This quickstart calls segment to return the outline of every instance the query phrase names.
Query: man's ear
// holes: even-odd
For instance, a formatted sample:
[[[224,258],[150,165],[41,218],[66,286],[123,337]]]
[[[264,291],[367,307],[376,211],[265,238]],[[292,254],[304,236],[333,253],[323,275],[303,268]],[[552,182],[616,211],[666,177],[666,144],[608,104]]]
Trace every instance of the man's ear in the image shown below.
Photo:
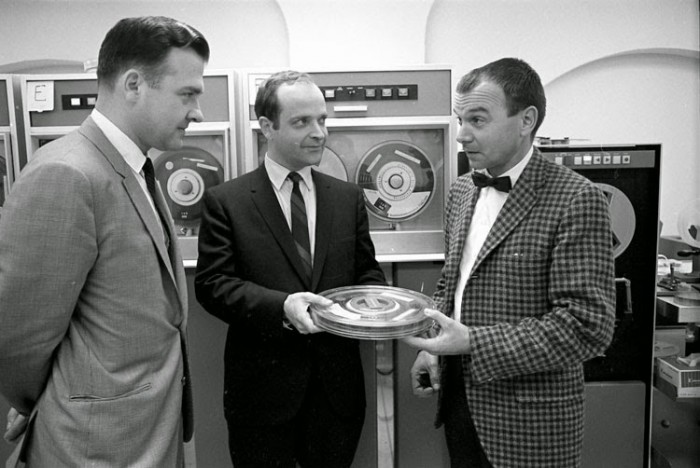
[[[534,130],[538,119],[538,109],[534,106],[530,106],[522,111],[521,124],[521,136],[527,136],[531,135]]]
[[[258,120],[261,130],[266,139],[270,139],[272,135],[273,127],[273,122],[268,118],[264,116],[260,116]]]
[[[122,74],[120,78],[119,85],[126,97],[127,101],[136,101],[140,96],[145,82],[141,73],[135,69],[130,69]]]

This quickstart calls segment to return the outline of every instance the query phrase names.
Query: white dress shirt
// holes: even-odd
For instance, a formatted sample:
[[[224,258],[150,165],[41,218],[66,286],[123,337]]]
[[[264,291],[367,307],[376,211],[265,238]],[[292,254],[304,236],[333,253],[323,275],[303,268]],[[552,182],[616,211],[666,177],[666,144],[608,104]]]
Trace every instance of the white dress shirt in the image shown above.
[[[145,193],[158,222],[161,223],[155,204],[148,190],[142,168],[146,161],[146,157],[132,140],[105,116],[95,109],[93,109],[91,116],[96,125],[98,126],[108,140],[120,154],[136,176],[140,186]]]
[[[479,252],[483,246],[487,237],[508,197],[508,193],[500,191],[492,187],[485,187],[480,190],[463,250],[459,270],[460,274],[455,294],[453,319],[459,321],[461,317],[461,308],[464,291]],[[512,187],[514,187],[523,170],[531,158],[533,151],[532,146],[525,157],[515,166],[501,175],[510,177]]]
[[[288,177],[290,170],[272,160],[266,155],[264,161],[264,166],[271,181],[276,195],[291,232],[291,194],[293,186],[293,182]],[[299,183],[300,191],[305,203],[309,232],[310,252],[313,264],[315,245],[316,211],[316,194],[311,171],[311,166],[307,166],[296,172],[302,177],[303,183]]]

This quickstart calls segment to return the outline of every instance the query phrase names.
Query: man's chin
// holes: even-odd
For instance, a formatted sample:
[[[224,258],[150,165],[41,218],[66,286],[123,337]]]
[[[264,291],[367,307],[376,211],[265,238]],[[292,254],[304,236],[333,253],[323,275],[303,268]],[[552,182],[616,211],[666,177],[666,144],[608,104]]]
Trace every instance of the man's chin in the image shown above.
[[[170,141],[166,142],[161,145],[163,147],[157,147],[155,148],[161,151],[173,151],[181,149],[184,145],[183,140],[181,139],[175,139]]]

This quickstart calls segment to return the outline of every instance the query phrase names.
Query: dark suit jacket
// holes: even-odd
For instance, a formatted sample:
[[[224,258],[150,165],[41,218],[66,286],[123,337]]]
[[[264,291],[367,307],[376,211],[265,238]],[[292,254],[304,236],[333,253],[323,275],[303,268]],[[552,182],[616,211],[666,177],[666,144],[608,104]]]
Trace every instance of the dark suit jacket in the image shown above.
[[[20,411],[33,413],[24,441],[30,466],[70,467],[83,466],[175,466],[182,461],[183,411],[185,438],[192,437],[192,404],[187,372],[187,356],[184,348],[187,319],[187,294],[185,274],[177,243],[172,243],[168,252],[155,214],[134,173],[90,117],[77,130],[41,148],[24,169],[5,206],[0,225],[0,392]],[[161,192],[155,202],[167,211]],[[172,221],[164,226],[175,240]]]
[[[325,333],[303,335],[283,327],[283,302],[290,293],[305,291],[320,292],[332,288],[361,284],[384,284],[384,276],[375,259],[363,197],[360,189],[356,186],[313,171],[317,200],[317,223],[312,285],[303,285],[301,265],[291,233],[264,167],[260,166],[257,170],[210,189],[205,193],[199,239],[199,255],[195,285],[196,297],[205,309],[229,324],[225,355],[225,413],[230,423],[259,425],[280,423],[294,417],[300,406],[314,365],[317,369],[332,405],[342,415],[361,415],[365,406],[364,382],[357,341]]]
[[[615,306],[612,240],[606,198],[594,184],[569,169],[547,161],[536,150],[508,197],[478,255],[463,295],[462,322],[471,328],[472,354],[463,357],[465,384],[469,407],[482,444],[492,464],[498,466],[563,468],[576,466],[583,435],[583,361],[603,353],[612,338]],[[452,187],[448,201],[446,227],[446,263],[434,297],[443,313],[452,313],[462,251],[478,194],[470,176],[462,176]]]

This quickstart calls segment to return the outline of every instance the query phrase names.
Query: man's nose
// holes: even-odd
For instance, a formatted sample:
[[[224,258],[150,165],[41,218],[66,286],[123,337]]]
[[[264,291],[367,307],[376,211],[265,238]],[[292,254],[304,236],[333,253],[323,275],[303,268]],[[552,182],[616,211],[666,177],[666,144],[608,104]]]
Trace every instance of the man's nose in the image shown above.
[[[198,104],[197,105],[197,106],[191,110],[188,114],[188,120],[192,122],[203,122],[204,120],[203,112],[202,111]]]
[[[456,139],[457,141],[458,142],[462,144],[471,142],[473,139],[473,134],[467,128],[467,126],[463,125],[461,126],[460,126],[458,130]]]
[[[327,128],[326,128],[325,124],[317,122],[313,124],[311,131],[311,135],[313,138],[320,139],[324,139],[328,134]]]

